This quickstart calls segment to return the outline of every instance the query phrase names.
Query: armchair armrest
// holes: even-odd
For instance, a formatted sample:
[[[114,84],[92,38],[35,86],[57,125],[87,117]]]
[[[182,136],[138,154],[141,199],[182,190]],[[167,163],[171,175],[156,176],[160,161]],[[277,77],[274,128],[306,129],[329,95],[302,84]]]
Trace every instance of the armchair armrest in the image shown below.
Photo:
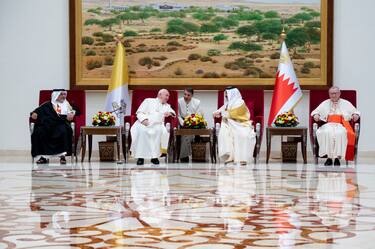
[[[326,122],[321,120],[317,121],[316,122],[312,116],[311,118],[311,122],[314,127],[314,124],[318,125],[317,126],[317,128],[321,127],[322,125],[326,124]]]
[[[70,124],[71,128],[73,132],[73,138],[75,135],[75,123],[73,120]]]
[[[168,116],[170,117],[166,117],[164,121],[165,124],[169,123],[171,128],[177,128],[178,126],[178,118],[176,117]]]
[[[356,125],[360,126],[360,119],[361,121],[360,117],[357,121],[353,121],[355,120],[351,119],[350,122],[351,125],[354,129]]]
[[[262,116],[257,116],[253,119],[253,123],[255,124],[260,123],[261,127],[263,127],[264,123],[264,117]]]
[[[218,124],[216,123],[221,124],[222,118],[221,117],[217,118],[219,117],[215,117],[214,120],[214,126],[215,128],[215,124]]]
[[[130,127],[134,124],[136,120],[136,116],[134,115],[128,115],[130,116],[125,116],[124,119],[124,124],[128,123],[130,126]]]

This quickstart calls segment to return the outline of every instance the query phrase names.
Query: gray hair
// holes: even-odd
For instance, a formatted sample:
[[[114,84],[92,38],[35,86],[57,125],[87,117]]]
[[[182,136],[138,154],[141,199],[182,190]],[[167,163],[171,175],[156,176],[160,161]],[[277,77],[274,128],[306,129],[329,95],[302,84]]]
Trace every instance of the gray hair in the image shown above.
[[[339,90],[337,91],[341,92],[340,88],[337,86],[333,86],[329,88],[329,91],[334,90]]]
[[[170,92],[166,89],[161,89],[160,91],[159,89],[158,96],[159,96],[163,93],[168,93]]]

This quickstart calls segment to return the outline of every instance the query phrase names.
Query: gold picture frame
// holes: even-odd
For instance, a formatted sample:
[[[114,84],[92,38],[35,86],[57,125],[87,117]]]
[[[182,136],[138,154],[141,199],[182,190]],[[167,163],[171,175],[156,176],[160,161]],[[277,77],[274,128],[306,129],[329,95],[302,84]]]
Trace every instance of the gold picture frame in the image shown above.
[[[197,89],[202,89],[211,90],[222,89],[228,85],[233,85],[244,88],[273,89],[275,74],[267,73],[266,78],[242,76],[244,77],[232,77],[218,76],[221,78],[188,77],[189,75],[182,77],[178,76],[158,77],[134,77],[130,74],[129,89],[143,88],[158,88],[163,87],[171,89],[183,89],[186,85],[190,85]],[[90,52],[84,52],[82,41],[83,34],[88,28],[84,26],[83,17],[83,2],[86,0],[70,0],[70,83],[71,89],[100,90],[106,90],[110,80],[108,73],[110,66],[106,66],[106,77],[93,77],[89,76],[90,72],[85,75],[83,71],[87,71],[84,65],[85,56]],[[327,88],[332,85],[333,71],[333,8],[334,0],[320,0],[320,24],[319,33],[320,31],[319,57],[320,63],[318,68],[311,67],[314,72],[318,72],[319,77],[305,77],[298,76],[301,85],[303,89],[322,89]],[[116,13],[112,10],[102,15],[111,15],[107,13]],[[269,61],[268,57],[267,59],[261,59],[258,61]],[[277,45],[274,41],[273,48]],[[105,49],[97,50],[103,52]],[[255,60],[248,60],[252,63]],[[303,67],[307,66],[306,62]],[[303,25],[299,22],[298,25]],[[302,64],[298,66],[302,67]],[[237,73],[238,71],[232,71]]]

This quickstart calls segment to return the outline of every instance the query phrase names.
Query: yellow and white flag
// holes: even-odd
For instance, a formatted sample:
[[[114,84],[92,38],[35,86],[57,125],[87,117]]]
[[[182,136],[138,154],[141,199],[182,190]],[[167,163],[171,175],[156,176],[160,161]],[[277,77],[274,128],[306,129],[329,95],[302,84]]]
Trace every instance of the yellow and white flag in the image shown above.
[[[122,43],[119,41],[117,44],[112,72],[111,81],[108,87],[105,109],[106,111],[110,111],[123,110],[123,112],[129,113],[130,107],[130,102],[128,88],[129,79],[128,70],[128,66],[126,60],[126,56],[125,49]],[[115,112],[118,116],[115,124],[120,124],[120,118],[118,114],[120,112]]]

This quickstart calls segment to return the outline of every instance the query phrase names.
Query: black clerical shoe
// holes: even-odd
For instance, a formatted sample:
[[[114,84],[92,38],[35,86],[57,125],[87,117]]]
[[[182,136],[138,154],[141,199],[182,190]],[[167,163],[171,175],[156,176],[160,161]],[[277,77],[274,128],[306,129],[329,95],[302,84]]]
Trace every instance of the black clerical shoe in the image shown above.
[[[63,157],[60,157],[60,164],[66,164],[67,162],[65,156],[61,156]]]
[[[151,158],[151,163],[155,165],[159,165],[160,162],[159,162],[158,158],[153,158],[152,160]]]
[[[43,157],[39,157],[41,158],[35,163],[40,164],[48,164],[49,162],[49,160]]]
[[[187,163],[189,162],[189,157],[183,157],[185,158],[180,158],[180,162]]]
[[[137,161],[137,165],[143,165],[144,163],[144,159],[143,158],[139,158]]]
[[[334,162],[334,166],[340,166],[341,164],[340,165],[340,160],[337,158],[335,158]]]
[[[326,166],[331,166],[333,163],[332,159],[330,158],[328,158],[324,164]]]

